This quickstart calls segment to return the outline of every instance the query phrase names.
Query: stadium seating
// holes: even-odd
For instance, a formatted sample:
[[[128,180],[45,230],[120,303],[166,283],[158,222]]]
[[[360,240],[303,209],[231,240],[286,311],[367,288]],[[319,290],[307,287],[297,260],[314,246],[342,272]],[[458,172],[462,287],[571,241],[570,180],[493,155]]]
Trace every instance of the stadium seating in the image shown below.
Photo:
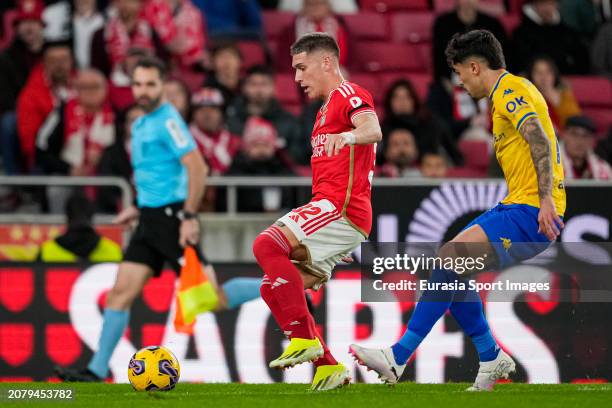
[[[428,10],[429,6],[429,0],[409,0],[411,1],[403,0],[361,0],[361,9],[383,13],[396,11],[419,10]]]
[[[254,65],[258,65],[266,63],[265,51],[264,51],[262,43],[257,41],[240,41],[238,44],[240,50],[243,58],[243,66],[247,68]]]
[[[593,119],[597,126],[597,135],[600,137],[604,137],[612,128],[612,108],[584,108],[582,113]]]
[[[569,76],[564,78],[570,85],[577,100],[581,107],[610,107],[612,110],[612,82],[608,79],[604,77],[588,76]]]
[[[388,39],[388,26],[386,17],[380,13],[370,12],[360,12],[362,13],[343,15],[342,17],[346,24],[349,32],[353,40],[376,40],[383,41]]]
[[[354,48],[355,61],[360,70],[372,72],[395,72],[400,71],[425,72],[427,68],[420,54],[420,50],[413,45],[401,44],[382,42],[365,41],[356,43]]]
[[[431,41],[432,35],[432,28],[435,15],[429,12],[418,12],[414,13],[396,13],[391,16],[392,37],[395,42],[405,42],[418,43]]]
[[[298,86],[294,80],[293,74],[277,74],[275,83],[276,87],[276,94],[279,101],[284,105],[290,106],[291,105],[299,105],[301,102]]]
[[[465,167],[481,172],[485,175],[490,161],[489,151],[489,144],[483,140],[462,140],[459,141],[459,149],[465,160]]]
[[[263,12],[263,24],[265,35],[267,39],[278,39],[287,28],[294,22],[295,18],[295,14],[289,12],[271,11],[267,10]]]
[[[452,178],[480,178],[485,177],[486,173],[471,168],[465,167],[454,167],[449,169],[447,173],[447,177]]]
[[[351,73],[348,77],[349,81],[353,82],[361,86],[370,91],[374,99],[377,104],[381,102],[384,95],[384,89],[382,85],[380,80],[374,75],[367,73],[355,72],[357,73]]]

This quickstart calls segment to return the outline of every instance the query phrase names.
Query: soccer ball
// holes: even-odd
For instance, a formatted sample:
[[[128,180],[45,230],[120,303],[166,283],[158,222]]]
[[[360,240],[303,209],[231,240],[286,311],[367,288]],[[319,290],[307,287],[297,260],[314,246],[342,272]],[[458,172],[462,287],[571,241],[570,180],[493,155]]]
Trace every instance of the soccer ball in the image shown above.
[[[136,391],[168,391],[173,389],[176,385],[179,379],[180,373],[180,368],[178,360],[170,350],[161,346],[148,346],[136,352],[132,357],[129,363],[128,370],[128,377],[131,384]]]

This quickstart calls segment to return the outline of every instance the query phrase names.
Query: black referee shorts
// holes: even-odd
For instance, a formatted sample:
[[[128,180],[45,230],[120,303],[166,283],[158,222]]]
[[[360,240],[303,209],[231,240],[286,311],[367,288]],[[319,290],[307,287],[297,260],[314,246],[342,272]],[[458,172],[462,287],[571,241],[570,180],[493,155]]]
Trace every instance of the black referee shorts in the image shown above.
[[[179,274],[184,250],[179,244],[179,233],[181,221],[177,218],[177,214],[183,207],[183,203],[179,202],[156,208],[148,207],[139,208],[140,214],[139,223],[131,238],[128,246],[124,254],[124,261],[148,265],[154,272],[154,276],[159,276],[166,262]],[[196,251],[203,264],[207,263],[196,245]]]

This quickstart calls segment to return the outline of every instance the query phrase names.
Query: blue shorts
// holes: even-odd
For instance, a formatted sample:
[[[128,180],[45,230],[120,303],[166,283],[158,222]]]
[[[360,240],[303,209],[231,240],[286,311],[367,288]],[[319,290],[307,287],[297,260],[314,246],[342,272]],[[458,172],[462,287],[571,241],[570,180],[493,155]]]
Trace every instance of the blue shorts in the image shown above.
[[[464,230],[474,225],[480,225],[497,253],[500,268],[504,268],[531,258],[542,252],[549,247],[551,243],[545,235],[538,232],[538,218],[539,208],[524,204],[512,204],[506,205],[501,203],[480,215],[468,224]]]

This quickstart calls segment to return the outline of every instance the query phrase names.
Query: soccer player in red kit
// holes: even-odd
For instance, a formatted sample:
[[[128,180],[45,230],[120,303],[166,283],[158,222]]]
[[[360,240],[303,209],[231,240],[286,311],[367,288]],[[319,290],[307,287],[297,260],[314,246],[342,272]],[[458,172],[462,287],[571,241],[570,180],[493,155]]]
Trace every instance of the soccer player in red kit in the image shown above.
[[[348,370],[332,356],[315,327],[314,319],[308,311],[303,291],[306,287],[316,290],[330,278],[333,268],[368,236],[372,224],[371,183],[374,169],[376,144],[383,138],[371,94],[356,84],[343,80],[339,65],[339,48],[333,37],[323,33],[311,33],[301,37],[291,47],[292,65],[296,72],[295,79],[311,99],[325,99],[314,124],[311,138],[313,182],[311,202],[288,213],[258,236],[253,245],[253,252],[264,273],[261,289],[261,296],[269,307],[276,321],[290,339],[290,343],[281,356],[271,362],[269,367],[282,369],[306,362],[313,362],[317,368],[312,386],[312,390],[327,390],[337,388],[351,381]]]

